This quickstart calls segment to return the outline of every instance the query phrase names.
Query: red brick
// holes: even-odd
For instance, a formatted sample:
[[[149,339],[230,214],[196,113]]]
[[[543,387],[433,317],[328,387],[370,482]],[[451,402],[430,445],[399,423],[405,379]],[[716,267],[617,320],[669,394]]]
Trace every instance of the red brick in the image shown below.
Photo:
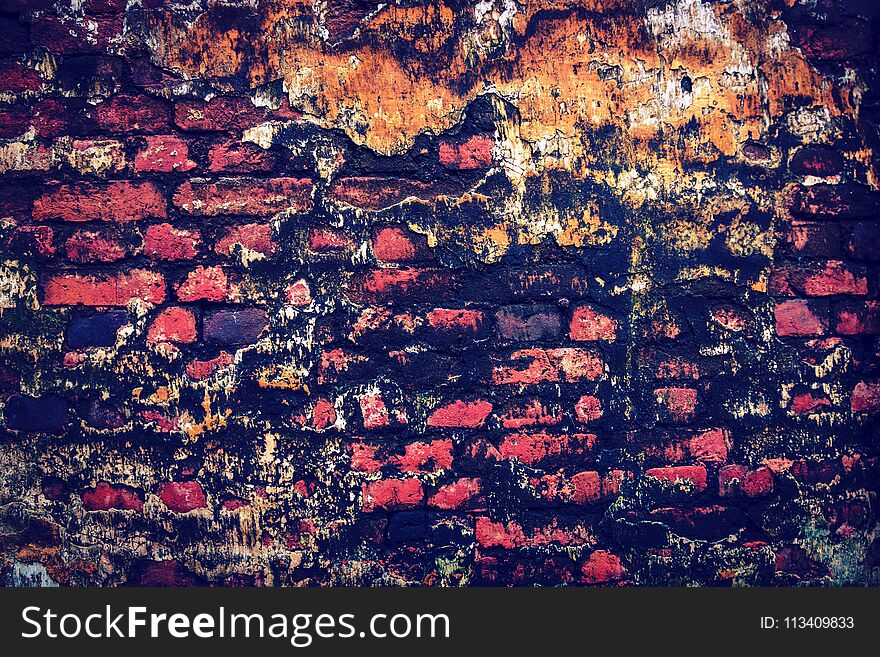
[[[232,255],[236,243],[248,250],[268,256],[272,255],[277,247],[272,236],[272,227],[267,223],[251,223],[231,227],[227,229],[215,246],[215,251],[222,255]]]
[[[312,183],[309,179],[276,178],[264,181],[248,179],[226,179],[219,182],[185,182],[177,190],[173,198],[174,205],[190,214],[198,216],[242,215],[259,216],[271,216],[286,210],[301,212],[310,209],[312,205],[311,193]]]
[[[158,494],[163,503],[172,511],[178,513],[186,513],[193,510],[207,507],[207,501],[203,490],[199,483],[194,481],[186,481],[182,482],[165,482],[159,486]]]
[[[448,510],[461,509],[467,505],[480,495],[481,487],[481,480],[477,478],[462,477],[451,483],[442,486],[428,499],[428,505],[439,509]]]
[[[790,408],[791,412],[797,415],[812,414],[812,413],[821,412],[823,408],[829,408],[833,405],[828,398],[823,396],[815,396],[811,393],[803,393],[793,397],[791,401]]]
[[[835,305],[836,326],[834,331],[843,335],[880,335],[880,302],[873,300],[868,301],[849,301]]]
[[[374,255],[378,260],[386,262],[409,262],[424,258],[429,253],[425,237],[397,227],[386,227],[377,231],[373,239],[372,247]]]
[[[447,438],[434,440],[429,442],[415,442],[405,445],[405,454],[394,459],[399,470],[404,473],[436,473],[437,471],[451,469],[453,462],[453,445],[452,440]]]
[[[426,200],[432,200],[443,194],[446,190],[439,186],[420,182],[393,178],[352,177],[339,179],[332,184],[329,193],[329,197],[355,207],[371,210],[379,210],[393,206],[411,197]],[[448,190],[456,195],[466,190]]]
[[[579,398],[574,407],[576,417],[579,422],[586,423],[592,422],[601,418],[603,414],[601,402],[597,397],[590,395],[584,395]]]
[[[342,231],[321,227],[316,227],[309,230],[309,252],[322,254],[346,252],[353,250],[355,244],[350,237]]]
[[[189,309],[178,307],[170,307],[162,311],[153,321],[149,329],[147,339],[151,343],[167,342],[180,343],[191,343],[197,341],[198,335],[195,315]]]
[[[208,153],[209,171],[214,172],[246,173],[263,172],[270,172],[277,166],[275,155],[253,144],[235,140],[231,140],[212,147]]]
[[[741,465],[729,465],[719,469],[719,495],[723,497],[729,497],[740,493],[750,498],[763,497],[772,493],[774,486],[774,479],[771,469],[762,466],[752,471]]]
[[[727,431],[719,428],[698,432],[692,436],[688,441],[688,451],[690,456],[699,462],[707,464],[718,464],[726,462],[728,455],[728,447],[729,437]]]
[[[362,484],[362,511],[371,512],[377,509],[393,510],[418,506],[424,498],[422,483],[416,479],[409,478],[405,479],[385,479]]]
[[[38,72],[17,61],[0,61],[0,92],[15,94],[38,91],[42,86],[43,82],[42,78]]]
[[[149,226],[145,232],[143,248],[145,255],[155,259],[172,261],[193,259],[198,255],[201,237],[198,230],[179,229],[167,223]]]
[[[865,276],[864,268],[851,266],[839,261],[830,260],[823,263],[809,263],[787,264],[776,267],[771,274],[769,285],[771,293],[778,295],[801,295],[820,297],[840,294],[867,295],[867,280]]]
[[[526,538],[521,526],[514,521],[506,523],[492,521],[484,516],[476,518],[475,537],[478,544],[485,548],[499,547],[510,549],[521,547],[526,543]]]
[[[587,504],[596,502],[601,499],[603,491],[603,485],[602,480],[598,472],[594,471],[586,471],[575,474],[571,478],[571,484],[572,488],[571,501],[577,504]]]
[[[187,364],[186,371],[189,377],[196,380],[203,380],[208,378],[216,372],[225,368],[234,362],[234,357],[230,354],[226,352],[221,352],[217,357],[207,360],[195,360]]]
[[[617,323],[614,319],[600,312],[589,306],[580,306],[574,310],[570,326],[570,336],[572,340],[581,341],[612,341],[616,340]]]
[[[604,550],[596,550],[590,554],[589,558],[583,563],[581,570],[581,581],[586,584],[590,585],[605,584],[616,582],[622,580],[626,575],[626,571],[622,564],[621,560],[615,555]]]
[[[407,299],[416,300],[428,300],[450,296],[453,288],[452,273],[447,270],[425,269],[408,269],[374,269],[354,276],[348,285],[347,296],[356,303],[379,303],[387,301]]]
[[[794,337],[817,336],[825,334],[828,329],[829,308],[827,303],[803,300],[799,299],[777,303],[774,309],[774,313],[777,335],[781,337]]]
[[[317,431],[323,431],[333,426],[337,421],[337,414],[334,406],[332,402],[326,398],[321,397],[316,400],[311,412],[311,427]]]
[[[401,411],[392,412],[387,406],[381,394],[375,393],[369,393],[360,397],[359,402],[363,422],[365,429],[379,429],[390,426],[395,423],[398,424],[406,424],[406,415]]]
[[[455,141],[445,140],[440,142],[439,149],[439,157],[441,164],[448,168],[464,170],[487,168],[492,165],[492,150],[494,146],[494,140],[490,137],[482,135],[475,135],[464,141]]]
[[[165,283],[161,274],[140,269],[134,269],[124,273],[98,275],[60,274],[49,277],[44,284],[43,305],[125,306],[135,297],[151,303],[162,303],[165,298]]]
[[[119,95],[112,98],[98,105],[96,111],[98,125],[103,129],[111,133],[140,132],[157,133],[168,129],[168,111],[166,106],[162,101],[146,96]]]
[[[575,433],[569,434],[552,434],[544,432],[536,433],[520,433],[507,435],[498,448],[498,452],[502,459],[516,459],[527,465],[535,465],[551,457],[562,456],[572,457],[586,454],[591,451],[597,439],[596,435]]]
[[[484,321],[484,315],[481,311],[462,309],[447,309],[437,308],[427,313],[426,318],[430,326],[436,329],[453,332],[472,333],[478,332]]]
[[[526,349],[513,352],[509,359],[518,365],[500,365],[493,368],[492,379],[495,384],[533,384],[545,382],[573,382],[599,379],[603,376],[604,366],[600,356],[593,352],[576,348],[561,348],[557,349]]]
[[[60,136],[68,132],[68,111],[65,99],[53,98],[44,98],[33,105],[33,117],[32,121],[36,134],[41,137],[47,138]],[[6,130],[0,129],[0,137],[8,137],[15,136],[22,133],[5,134]],[[4,125],[4,121],[0,117],[0,126]],[[4,110],[0,110],[1,117]]]
[[[197,101],[177,101],[174,106],[174,121],[177,126],[188,131],[215,131],[240,130],[252,127],[265,120],[266,115],[265,111],[254,106],[248,98],[218,96],[207,102]]]
[[[479,400],[472,402],[456,401],[434,410],[427,420],[427,425],[435,427],[464,428],[475,428],[483,426],[493,408],[492,404],[484,400]]]
[[[880,412],[880,382],[862,381],[856,384],[851,396],[851,410],[854,412],[864,412],[875,413]]]
[[[648,469],[645,474],[649,477],[673,483],[680,482],[678,481],[689,483],[694,485],[697,491],[701,492],[705,490],[707,485],[707,472],[705,466],[670,466]]]
[[[696,413],[697,399],[697,391],[690,388],[661,388],[653,390],[656,402],[661,413],[666,417],[676,422],[687,422],[693,419]]]
[[[31,29],[31,40],[34,45],[44,47],[50,52],[63,55],[67,54],[98,53],[106,51],[111,41],[121,38],[124,26],[122,14],[93,16],[84,21],[82,16],[55,16],[44,14],[39,19],[39,29]]]
[[[309,285],[303,278],[291,284],[285,289],[285,297],[288,303],[300,307],[307,306],[311,303],[313,299]]]
[[[77,231],[68,238],[65,245],[68,260],[80,263],[113,262],[124,258],[127,252],[126,247],[111,235],[96,231]]]
[[[222,267],[216,266],[205,267],[199,266],[188,274],[186,278],[176,287],[177,298],[184,302],[192,302],[202,300],[216,302],[235,300],[236,293],[231,284],[226,272]]]
[[[165,218],[167,210],[165,200],[158,188],[151,183],[140,183],[124,181],[101,184],[97,183],[81,183],[73,185],[63,185],[45,194],[34,202],[33,218],[38,221],[57,219],[76,222],[95,220],[102,221],[132,221],[150,218]]]
[[[774,490],[774,480],[773,473],[767,467],[760,467],[755,470],[748,472],[743,479],[741,489],[746,496],[751,498],[769,495]]]
[[[141,493],[130,487],[121,485],[113,485],[106,482],[99,482],[94,488],[86,489],[82,494],[83,507],[88,511],[104,511],[112,509],[141,511],[144,505]]]
[[[538,399],[533,399],[524,403],[512,405],[506,408],[501,417],[502,426],[507,429],[516,429],[537,426],[550,426],[558,424],[562,421],[561,413],[552,411]]]
[[[347,449],[351,454],[349,465],[353,471],[371,473],[379,472],[385,462],[376,457],[380,449],[378,445],[361,442],[355,442],[348,445]]]
[[[146,146],[137,153],[134,162],[134,171],[139,172],[151,172],[168,173],[176,171],[181,172],[190,171],[196,167],[196,163],[189,159],[188,143],[179,137],[169,135],[146,137]]]

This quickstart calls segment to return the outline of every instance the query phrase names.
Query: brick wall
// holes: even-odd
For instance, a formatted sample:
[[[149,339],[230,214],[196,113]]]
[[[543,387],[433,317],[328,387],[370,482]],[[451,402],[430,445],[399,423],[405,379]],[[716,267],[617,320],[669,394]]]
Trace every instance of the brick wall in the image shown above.
[[[0,519],[0,574],[6,583],[100,584],[759,585],[880,583],[877,501],[880,400],[880,247],[877,142],[876,20],[870,3],[577,2],[391,3],[213,2],[1,0],[0,5]]]

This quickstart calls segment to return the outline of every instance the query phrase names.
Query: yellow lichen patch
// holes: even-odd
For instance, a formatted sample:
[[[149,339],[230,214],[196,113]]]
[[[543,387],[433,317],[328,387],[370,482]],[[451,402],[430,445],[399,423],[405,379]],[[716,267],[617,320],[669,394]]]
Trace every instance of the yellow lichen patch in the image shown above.
[[[260,388],[265,388],[293,390],[305,389],[308,393],[308,387],[304,385],[304,379],[308,375],[308,371],[299,366],[291,364],[281,364],[279,365],[273,365],[260,369],[256,374],[258,384]]]
[[[208,390],[205,390],[203,401],[201,405],[204,410],[204,418],[199,422],[194,421],[192,418],[185,416],[181,418],[181,426],[190,439],[194,439],[206,433],[225,427],[228,419],[232,413],[232,409],[219,410],[216,412],[212,412],[212,399]]]

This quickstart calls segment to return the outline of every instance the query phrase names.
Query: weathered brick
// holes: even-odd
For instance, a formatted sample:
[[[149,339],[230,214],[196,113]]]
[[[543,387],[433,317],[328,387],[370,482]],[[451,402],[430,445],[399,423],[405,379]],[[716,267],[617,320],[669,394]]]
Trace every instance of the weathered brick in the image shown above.
[[[415,198],[425,200],[431,200],[444,194],[445,190],[441,187],[421,182],[394,178],[351,177],[338,179],[330,188],[329,193],[330,198],[352,206],[369,210],[379,210],[393,206],[404,201],[409,198]]]
[[[561,319],[558,310],[552,307],[540,305],[536,306],[511,306],[503,308],[496,312],[496,331],[499,337],[506,340],[521,341],[534,341],[553,340],[561,334]]]
[[[860,381],[853,390],[851,397],[851,408],[853,412],[866,412],[873,413],[880,412],[880,382]]]
[[[201,239],[200,232],[196,230],[180,229],[166,223],[150,225],[144,233],[143,250],[145,255],[155,259],[172,261],[193,259],[198,255]]]
[[[225,269],[218,266],[204,267],[200,266],[187,274],[184,280],[180,282],[176,288],[176,293],[179,300],[183,302],[193,302],[202,300],[215,302],[232,301],[236,299],[237,293],[234,285],[230,280]]]
[[[112,509],[134,511],[142,511],[144,504],[142,493],[131,487],[102,481],[97,483],[94,487],[86,489],[81,494],[83,508],[87,511],[107,511]]]
[[[590,306],[580,306],[574,310],[570,326],[570,336],[572,340],[583,341],[615,341],[617,331],[617,323],[614,319]]]
[[[375,303],[393,300],[407,299],[412,301],[441,299],[451,296],[455,283],[449,270],[408,268],[406,269],[374,269],[355,275],[349,283],[347,289],[347,295],[353,301],[360,303]]]
[[[43,284],[43,304],[48,306],[63,305],[110,306],[126,306],[132,299],[139,298],[150,303],[162,303],[165,298],[166,290],[164,278],[161,274],[141,269],[134,269],[116,274],[87,275],[83,274],[58,274],[48,277]]]
[[[152,343],[164,342],[183,343],[190,343],[197,340],[198,334],[195,315],[191,310],[180,307],[171,307],[163,310],[153,321],[148,331],[147,340]]]
[[[817,297],[844,294],[863,295],[867,294],[867,280],[863,268],[848,265],[839,261],[827,261],[821,264],[813,263],[789,263],[775,268],[771,276],[769,285],[772,293],[779,295],[803,295]]]
[[[690,388],[660,388],[654,390],[654,394],[659,413],[663,417],[675,422],[684,423],[691,421],[696,413],[698,399],[697,390]]]
[[[524,349],[513,352],[509,357],[510,365],[496,365],[492,372],[492,381],[496,384],[525,384],[572,382],[600,379],[604,372],[604,365],[600,356],[594,352],[576,348],[559,348],[557,349]]]
[[[518,429],[526,427],[543,426],[551,426],[559,424],[563,419],[561,413],[542,403],[539,397],[528,401],[507,406],[500,416],[502,426],[506,429]]]
[[[97,123],[103,129],[112,133],[129,132],[136,132],[157,133],[165,131],[168,127],[169,115],[167,106],[160,100],[145,96],[118,95],[98,105],[96,111]]]
[[[707,485],[707,472],[705,466],[670,466],[648,469],[645,473],[647,477],[675,484],[680,482],[694,487],[697,491],[701,492],[705,490]]]
[[[428,500],[428,505],[440,509],[446,510],[461,509],[470,503],[479,496],[481,489],[481,482],[479,478],[462,477],[457,480],[439,487],[435,493]]]
[[[843,159],[840,153],[833,149],[825,146],[807,146],[799,149],[792,157],[789,164],[790,170],[796,175],[822,177],[827,177],[841,174],[843,167]]]
[[[136,172],[155,172],[159,173],[182,172],[190,171],[198,166],[189,157],[188,143],[180,138],[172,135],[146,136],[146,145],[136,154],[133,167]]]
[[[827,302],[798,300],[780,302],[775,305],[774,312],[777,336],[784,337],[817,336],[825,334],[828,330],[830,309]]]
[[[482,135],[474,135],[465,140],[444,140],[439,143],[439,157],[441,164],[449,168],[464,170],[486,168],[492,165],[492,150],[494,146],[494,140],[490,137]]]
[[[429,254],[426,237],[398,227],[386,227],[375,231],[372,244],[373,253],[378,260],[386,262],[410,262],[426,258]]]
[[[235,249],[235,245],[239,245],[248,251],[265,256],[271,256],[275,251],[277,246],[273,238],[271,225],[267,223],[251,223],[229,227],[215,244],[214,251],[222,255],[231,255]]]
[[[369,512],[379,509],[391,510],[418,506],[424,500],[424,491],[420,481],[412,478],[404,479],[386,479],[365,483],[362,489],[362,511]]]
[[[213,146],[208,153],[209,171],[217,173],[246,173],[269,172],[277,167],[277,158],[271,153],[253,144],[235,140],[231,140]]]
[[[276,178],[262,181],[250,179],[227,179],[217,182],[185,182],[178,188],[173,197],[173,204],[185,212],[197,216],[247,215],[252,216],[271,216],[287,210],[302,212],[311,208],[312,204],[311,193],[312,183],[309,179],[286,178]]]
[[[96,183],[81,183],[73,185],[62,185],[45,194],[34,202],[33,216],[36,221],[59,220],[76,222],[87,221],[132,221],[154,218],[164,219],[167,212],[165,200],[158,188],[153,183],[120,181],[102,184]]]
[[[850,301],[834,304],[834,316],[836,320],[835,331],[843,335],[875,335],[880,334],[880,302],[873,300],[869,301]]]
[[[460,401],[455,401],[435,409],[427,419],[428,426],[437,427],[445,427],[476,428],[482,426],[493,409],[493,405],[489,402],[484,400],[477,400],[472,402]]]
[[[181,101],[174,104],[174,123],[183,130],[192,131],[210,131],[241,130],[258,124],[264,116],[264,112],[254,106],[249,99],[240,97],[218,96],[207,102],[197,101]]]
[[[117,238],[110,233],[104,232],[83,230],[74,233],[66,240],[65,247],[68,260],[79,263],[104,263],[117,261],[126,257],[127,253],[126,246]]]
[[[536,465],[550,458],[562,456],[568,458],[578,457],[590,453],[597,439],[596,435],[576,433],[568,434],[560,434],[544,432],[520,433],[507,435],[500,444],[498,452],[502,459],[516,459],[527,465]]]
[[[207,501],[203,490],[199,483],[194,481],[183,481],[179,482],[166,482],[159,485],[158,496],[169,509],[176,513],[183,513],[202,508],[207,508]]]
[[[221,310],[208,313],[205,318],[203,328],[204,338],[207,342],[225,345],[247,344],[256,341],[268,326],[268,318],[265,311],[255,308],[246,308],[238,310]]]

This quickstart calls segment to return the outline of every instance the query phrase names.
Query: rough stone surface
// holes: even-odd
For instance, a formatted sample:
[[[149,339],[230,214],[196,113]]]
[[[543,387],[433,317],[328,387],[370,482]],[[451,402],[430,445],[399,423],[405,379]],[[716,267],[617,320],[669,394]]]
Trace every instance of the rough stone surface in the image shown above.
[[[880,584],[877,496],[880,488],[880,268],[877,13],[869,2],[503,0],[475,3],[341,1],[172,2],[3,2],[0,111],[0,581],[11,582],[17,563],[39,567],[61,585],[851,585]]]

